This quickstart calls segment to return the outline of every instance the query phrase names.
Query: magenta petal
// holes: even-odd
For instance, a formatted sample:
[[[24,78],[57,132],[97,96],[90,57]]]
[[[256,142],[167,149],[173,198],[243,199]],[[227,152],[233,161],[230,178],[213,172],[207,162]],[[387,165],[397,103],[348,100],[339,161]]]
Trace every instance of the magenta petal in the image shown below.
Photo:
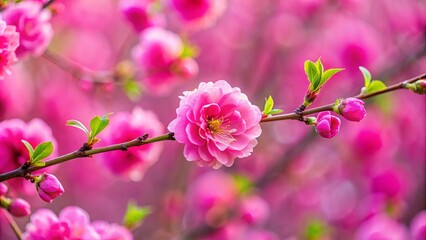
[[[205,139],[201,138],[199,134],[199,127],[194,124],[188,124],[186,127],[186,133],[190,142],[196,145],[198,145],[200,146],[205,144]]]
[[[200,157],[198,153],[198,147],[195,145],[188,143],[184,145],[184,154],[185,158],[189,161],[195,161],[200,160]]]

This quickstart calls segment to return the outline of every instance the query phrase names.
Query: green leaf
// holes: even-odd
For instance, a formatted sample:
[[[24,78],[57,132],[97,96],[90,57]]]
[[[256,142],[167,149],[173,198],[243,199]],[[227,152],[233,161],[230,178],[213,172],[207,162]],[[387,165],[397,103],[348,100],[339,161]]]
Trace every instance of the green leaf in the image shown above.
[[[305,235],[308,240],[318,240],[322,238],[327,232],[327,226],[322,222],[318,220],[312,220],[308,225],[305,230]]]
[[[199,53],[199,52],[198,48],[192,45],[187,41],[184,41],[183,48],[183,49],[180,55],[180,58],[192,58],[196,57]]]
[[[321,79],[320,87],[321,87],[333,76],[337,73],[345,69],[341,68],[331,68],[333,69],[329,69],[324,72]]]
[[[283,110],[281,109],[273,109],[268,113],[272,115],[278,114],[283,112]]]
[[[107,117],[113,113],[109,113],[101,117],[97,116],[96,116],[91,120],[90,125],[90,140],[92,140],[101,132],[106,128],[109,123],[109,118]]]
[[[79,129],[86,133],[87,136],[89,136],[89,132],[88,130],[80,121],[76,120],[69,120],[66,122],[66,126],[71,126]]]
[[[370,84],[371,80],[371,73],[365,68],[361,66],[359,68],[363,75],[365,83],[365,87],[367,88]]]
[[[272,110],[274,105],[274,101],[272,97],[270,95],[266,100],[263,112],[263,114],[268,115]]]
[[[31,163],[32,166],[35,167],[42,167],[46,165],[46,163],[44,162],[39,161]]]
[[[122,87],[127,96],[132,100],[136,100],[140,97],[142,92],[141,87],[134,79],[128,79],[123,85]]]
[[[323,76],[324,70],[323,65],[321,61],[321,58],[319,58],[315,63],[316,66],[319,74],[319,79],[322,79],[322,74]]]
[[[253,184],[251,180],[245,176],[236,174],[238,175],[233,175],[234,182],[240,195],[246,195],[251,192],[251,191],[253,188]]]
[[[123,225],[127,227],[129,229],[133,229],[142,223],[143,220],[152,212],[150,207],[145,206],[141,207],[138,206],[134,203],[129,201],[128,206],[126,212],[123,219]]]
[[[309,60],[306,60],[304,64],[304,69],[309,81],[311,82],[310,87],[313,86],[315,86],[320,80],[320,74],[318,71],[318,69],[315,63]],[[314,90],[316,88],[314,88],[310,90]]]
[[[21,140],[21,141],[25,146],[27,149],[28,150],[30,159],[32,159],[32,158],[34,151],[34,150],[31,144],[25,140]]]
[[[363,90],[363,94],[368,94],[382,90],[386,88],[386,86],[382,81],[378,80],[374,80]]]
[[[52,142],[46,142],[39,144],[34,150],[31,160],[31,164],[34,164],[47,157],[50,156],[53,151],[53,146]]]

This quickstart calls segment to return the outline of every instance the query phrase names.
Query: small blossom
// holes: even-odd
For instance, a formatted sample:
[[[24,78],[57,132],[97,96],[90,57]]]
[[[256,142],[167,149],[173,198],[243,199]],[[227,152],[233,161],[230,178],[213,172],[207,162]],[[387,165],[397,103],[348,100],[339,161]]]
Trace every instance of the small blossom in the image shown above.
[[[135,62],[135,66],[141,70],[141,78],[143,83],[151,93],[159,95],[165,94],[169,92],[183,80],[191,78],[198,73],[198,67],[195,61],[190,58],[186,59],[181,56],[184,50],[184,44],[180,37],[176,34],[158,27],[151,27],[142,32],[139,44],[134,47],[132,51],[133,61]]]
[[[317,116],[316,130],[320,135],[321,136],[325,138],[331,138],[333,137],[339,132],[341,123],[340,119],[338,117],[331,115],[331,112],[327,111],[323,112],[320,112]]]
[[[36,187],[39,195],[41,199],[45,201],[50,203],[64,192],[64,189],[58,179],[54,176],[54,175],[45,173],[40,176],[39,175],[39,179],[36,179]]]
[[[42,3],[35,1],[23,1],[17,4],[9,5],[2,13],[3,18],[9,25],[13,25],[19,33],[20,40],[20,44],[16,52],[19,57],[28,54],[32,54],[38,56],[44,52],[48,46],[53,36],[53,30],[50,22],[51,16],[50,12],[46,9],[42,9]]]
[[[17,58],[15,52],[19,45],[19,33],[16,32],[15,26],[6,25],[6,21],[0,20],[0,79],[4,79],[5,74],[11,75],[11,68],[12,64],[16,62]]]
[[[410,227],[412,240],[422,240],[426,239],[426,210],[424,210],[416,214],[411,223],[411,225]]]
[[[102,238],[101,236],[90,223],[90,218],[87,212],[78,207],[70,206],[65,208],[60,212],[58,218],[50,209],[39,209],[31,216],[30,221],[26,226],[26,231],[23,235],[23,240],[44,239],[79,239],[102,240],[108,240],[108,238]]]
[[[162,134],[164,127],[153,112],[139,108],[135,108],[131,113],[125,112],[118,113],[114,115],[114,121],[112,121],[107,129],[106,129],[101,143],[106,145],[133,140],[145,134],[153,137]],[[108,152],[98,156],[98,157],[102,164],[104,166],[111,172],[116,175],[136,181],[141,180],[144,174],[158,159],[162,150],[162,144],[151,144],[136,148],[132,148],[125,151],[118,151]]]
[[[361,121],[366,115],[366,111],[364,107],[364,103],[362,100],[355,98],[348,98],[341,101],[340,102],[337,108],[337,113],[341,114],[342,116],[348,120],[353,121]]]
[[[217,19],[217,18],[221,16],[225,10],[227,4],[227,0],[200,0],[196,1],[190,0],[171,0],[171,5],[177,12],[183,20],[187,23],[195,24],[202,27],[207,27],[213,24]]]
[[[0,197],[3,196],[5,196],[7,193],[8,192],[8,188],[6,184],[0,182]]]
[[[131,240],[134,238],[133,237],[130,231],[126,228],[120,225],[116,224],[111,224],[104,221],[96,221],[91,223],[91,225],[100,236],[101,239],[106,240]]]
[[[165,21],[164,16],[161,14],[155,11],[155,4],[159,4],[154,0],[144,0],[140,1],[132,0],[121,0],[120,3],[120,10],[123,15],[127,21],[131,24],[135,31],[140,32],[144,30],[149,27],[156,26],[163,26]]]
[[[242,198],[241,209],[241,216],[243,220],[250,224],[256,225],[260,225],[266,221],[270,214],[270,210],[268,205],[265,200],[258,196],[253,195],[255,196],[250,196],[243,199]]]
[[[168,129],[176,134],[174,136],[177,142],[184,144],[184,155],[188,161],[194,161],[202,166],[210,166],[218,169],[221,165],[230,166],[234,163],[235,158],[242,158],[251,155],[252,150],[257,144],[256,138],[260,136],[261,130],[259,123],[262,116],[261,112],[257,106],[252,105],[245,94],[241,93],[241,89],[234,87],[233,89],[224,79],[216,82],[200,83],[198,89],[184,92],[177,110],[177,117],[169,124]]]
[[[356,232],[354,240],[371,240],[380,239],[399,240],[403,240],[408,239],[407,229],[401,224],[383,214],[379,214],[367,220],[360,225]]]
[[[30,204],[26,201],[20,198],[15,198],[17,199],[12,199],[12,201],[10,205],[9,206],[8,210],[13,216],[17,217],[21,217],[29,215],[31,212],[31,208]]]

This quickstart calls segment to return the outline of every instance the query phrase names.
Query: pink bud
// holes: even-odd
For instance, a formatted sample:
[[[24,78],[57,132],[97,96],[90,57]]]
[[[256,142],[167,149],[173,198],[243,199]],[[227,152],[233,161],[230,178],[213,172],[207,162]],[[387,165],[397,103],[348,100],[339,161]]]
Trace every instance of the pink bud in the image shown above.
[[[341,101],[338,107],[338,113],[339,113],[348,120],[353,121],[361,121],[366,115],[366,111],[364,107],[364,103],[362,100],[355,98],[348,98]]]
[[[54,175],[50,174],[46,174],[44,173],[41,177],[41,181],[37,182],[37,190],[40,197],[43,200],[50,203],[57,197],[61,195],[64,191],[64,189],[59,181]]]
[[[5,196],[7,194],[8,190],[8,188],[6,184],[2,183],[0,183],[0,196]]]
[[[333,137],[339,132],[341,123],[340,119],[338,117],[331,115],[331,112],[327,111],[323,112],[321,112],[317,115],[317,119],[316,130],[320,135],[321,136],[325,138],[331,138]]]
[[[412,238],[413,240],[417,240],[426,239],[426,210],[424,210],[416,214],[411,223],[411,228],[410,226]]]
[[[26,201],[20,198],[15,198],[17,199],[13,199],[8,209],[8,210],[13,216],[17,217],[21,217],[29,215],[31,212],[31,208],[30,204]]]
[[[415,87],[415,91],[413,91],[419,94],[425,94],[426,92],[426,80],[419,80],[414,83]]]
[[[199,69],[197,63],[191,58],[181,58],[183,59],[179,59],[173,63],[172,67],[172,71],[184,79],[190,79],[194,77],[198,74]]]

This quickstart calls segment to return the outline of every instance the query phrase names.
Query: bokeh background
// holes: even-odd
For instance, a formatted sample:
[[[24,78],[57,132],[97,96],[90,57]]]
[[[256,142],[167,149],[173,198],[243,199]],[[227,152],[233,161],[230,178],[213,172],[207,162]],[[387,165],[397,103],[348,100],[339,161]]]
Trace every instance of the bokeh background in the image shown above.
[[[200,82],[224,79],[247,94],[252,103],[262,108],[266,96],[273,95],[276,107],[291,113],[302,103],[308,84],[303,68],[304,61],[310,59],[314,61],[320,57],[326,68],[341,67],[346,69],[328,82],[313,106],[334,102],[338,98],[357,95],[363,85],[363,79],[358,67],[363,66],[371,71],[373,78],[392,84],[426,72],[426,2],[418,0],[269,0],[240,0],[218,1],[224,8],[206,24],[194,23],[182,19],[178,10],[168,1],[160,1],[163,27],[179,35],[197,48],[198,74],[190,79],[174,80],[165,93],[157,93],[144,86],[144,75],[136,74],[135,83],[141,85],[141,94],[130,98],[117,79],[108,77],[121,61],[132,61],[133,47],[138,44],[140,32],[134,30],[120,8],[124,1],[96,0],[57,0],[57,12],[51,20],[54,31],[53,39],[44,55],[26,57],[13,66],[13,74],[0,82],[0,120],[19,118],[26,121],[39,117],[49,125],[57,143],[55,147],[60,155],[79,149],[85,140],[84,133],[64,125],[68,119],[77,119],[87,124],[93,116],[113,112],[111,123],[119,112],[130,112],[136,107],[153,111],[164,126],[163,133],[167,132],[166,126],[173,119],[182,91],[195,89]],[[66,206],[79,206],[88,212],[93,220],[99,219],[120,223],[129,200],[152,207],[153,212],[134,233],[135,239],[180,239],[184,236],[195,238],[200,231],[203,239],[356,239],[376,239],[360,237],[375,231],[385,235],[409,232],[413,217],[426,207],[426,124],[425,97],[403,90],[366,101],[367,117],[359,123],[342,120],[341,132],[331,140],[318,137],[313,128],[293,120],[261,124],[263,133],[251,157],[237,160],[233,167],[217,170],[202,168],[184,159],[182,144],[164,141],[159,158],[146,172],[142,180],[136,182],[114,175],[103,166],[98,156],[70,161],[47,171],[55,173],[65,187],[65,193],[51,204],[43,203],[32,190],[18,195],[31,202],[33,210],[48,207],[57,213]],[[13,234],[5,220],[1,218],[0,239],[13,239]],[[29,217],[18,219],[19,226],[25,227]],[[251,213],[250,217],[244,216],[244,211]],[[139,66],[135,64],[136,73],[140,71]]]

